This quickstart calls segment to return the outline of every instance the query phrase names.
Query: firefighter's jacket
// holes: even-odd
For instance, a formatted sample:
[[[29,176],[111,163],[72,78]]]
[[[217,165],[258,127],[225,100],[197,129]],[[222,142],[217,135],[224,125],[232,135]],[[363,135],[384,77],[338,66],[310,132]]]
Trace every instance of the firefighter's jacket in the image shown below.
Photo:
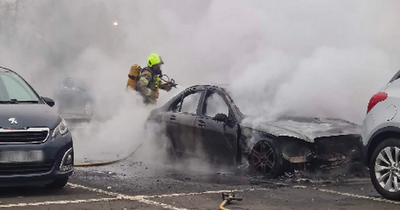
[[[142,72],[140,76],[140,78],[137,85],[137,89],[141,94],[144,98],[144,103],[149,104],[156,104],[159,94],[159,89],[169,90],[171,89],[167,87],[168,85],[162,82],[160,77],[152,72],[152,71],[149,67],[145,67]]]

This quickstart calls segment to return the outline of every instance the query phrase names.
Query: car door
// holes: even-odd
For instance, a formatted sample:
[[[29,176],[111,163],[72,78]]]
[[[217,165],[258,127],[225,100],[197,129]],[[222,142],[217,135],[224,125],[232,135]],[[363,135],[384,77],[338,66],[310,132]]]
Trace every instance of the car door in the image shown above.
[[[176,152],[182,154],[195,155],[194,125],[196,119],[199,102],[202,96],[204,91],[195,91],[193,92],[188,92],[184,94],[174,103],[172,105],[168,111],[164,116],[164,122],[166,122],[166,127],[167,133],[173,145]]]
[[[227,163],[227,162],[232,163],[236,162],[238,144],[237,140],[238,126],[233,113],[227,102],[224,94],[216,91],[217,90],[209,90],[205,95],[202,105],[199,109],[200,109],[199,117],[195,121],[195,135],[196,141],[201,147],[206,156],[214,162]],[[225,114],[228,120],[221,121],[215,120],[214,117],[218,114]]]

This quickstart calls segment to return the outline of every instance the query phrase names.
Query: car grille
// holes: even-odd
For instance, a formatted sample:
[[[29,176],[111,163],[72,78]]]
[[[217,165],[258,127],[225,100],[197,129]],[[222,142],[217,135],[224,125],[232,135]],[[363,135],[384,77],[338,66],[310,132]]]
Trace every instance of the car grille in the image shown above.
[[[0,176],[15,175],[40,174],[50,172],[54,164],[52,163],[4,163],[0,163]]]
[[[12,130],[0,129],[0,144],[16,144],[35,143],[42,143],[47,140],[49,133],[49,129],[45,128],[29,128],[31,129],[21,130]]]
[[[340,156],[353,159],[357,159],[361,158],[361,150],[360,135],[346,135],[342,136],[330,137],[320,138],[315,140],[316,151],[317,157],[323,157],[323,159],[330,159],[333,161]]]

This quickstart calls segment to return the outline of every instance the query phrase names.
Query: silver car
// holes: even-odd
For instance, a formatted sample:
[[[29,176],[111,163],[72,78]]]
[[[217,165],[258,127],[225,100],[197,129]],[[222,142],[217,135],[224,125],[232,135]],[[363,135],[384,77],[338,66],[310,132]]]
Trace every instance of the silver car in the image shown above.
[[[383,197],[394,200],[400,200],[400,129],[400,114],[398,110],[400,107],[400,70],[380,92],[376,93],[370,100],[367,110],[367,115],[363,123],[362,138],[364,149],[363,148],[365,164],[370,168],[370,177],[375,188]]]

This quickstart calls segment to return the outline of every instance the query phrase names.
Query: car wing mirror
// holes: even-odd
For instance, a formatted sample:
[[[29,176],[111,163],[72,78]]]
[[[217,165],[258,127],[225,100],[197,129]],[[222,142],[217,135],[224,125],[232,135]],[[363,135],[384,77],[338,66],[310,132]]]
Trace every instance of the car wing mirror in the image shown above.
[[[228,121],[228,116],[226,114],[218,113],[214,118],[213,116],[213,120],[215,120],[220,122],[224,122]]]
[[[48,105],[51,107],[53,107],[55,104],[54,100],[50,98],[46,97],[42,97],[43,101]]]

